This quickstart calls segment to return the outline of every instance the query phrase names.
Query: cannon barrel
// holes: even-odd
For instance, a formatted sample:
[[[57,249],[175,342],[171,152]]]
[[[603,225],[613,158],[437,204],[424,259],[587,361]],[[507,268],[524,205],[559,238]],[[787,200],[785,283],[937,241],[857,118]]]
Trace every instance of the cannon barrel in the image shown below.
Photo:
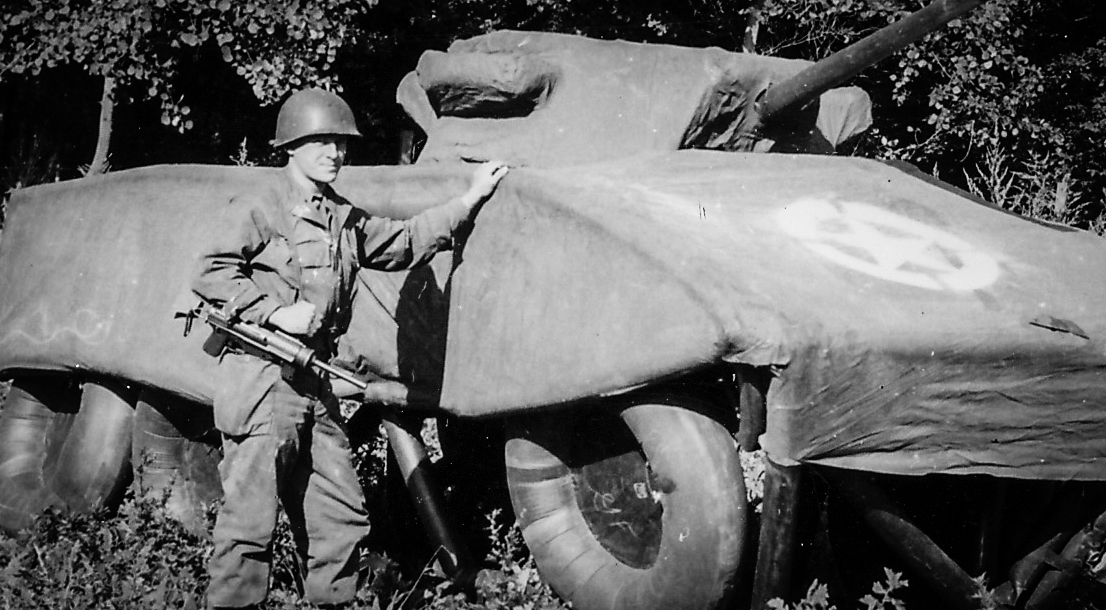
[[[759,124],[766,124],[802,107],[828,90],[839,85],[862,71],[895,53],[940,27],[983,4],[986,0],[936,0],[927,6],[896,22],[889,25],[818,62],[794,76],[768,89],[758,106]]]

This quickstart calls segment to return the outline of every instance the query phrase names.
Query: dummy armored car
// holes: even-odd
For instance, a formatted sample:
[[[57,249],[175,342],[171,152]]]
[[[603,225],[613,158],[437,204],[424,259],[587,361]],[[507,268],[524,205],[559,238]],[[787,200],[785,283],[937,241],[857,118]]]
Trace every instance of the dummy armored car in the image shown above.
[[[949,607],[974,607],[972,576],[985,571],[1017,603],[1050,603],[1072,573],[1055,566],[1085,563],[1106,529],[1101,492],[1106,466],[1106,244],[1096,235],[1008,214],[907,167],[829,154],[869,126],[870,104],[865,92],[817,80],[828,65],[727,52],[523,32],[495,32],[426,54],[399,88],[398,99],[426,134],[425,146],[412,166],[346,168],[335,189],[371,213],[403,218],[447,199],[468,177],[467,161],[502,159],[514,168],[476,218],[460,247],[409,273],[362,272],[342,359],[366,371],[420,390],[422,416],[501,423],[506,432],[504,469],[516,517],[543,577],[576,608],[714,608],[791,595],[812,530],[803,503],[824,489],[844,500],[897,555],[915,582]],[[214,209],[275,169],[192,165],[148,167],[18,190],[12,196],[0,245],[0,372],[14,383],[0,415],[0,526],[17,531],[49,504],[83,511],[116,502],[140,460],[143,486],[171,489],[170,502],[184,519],[218,494],[216,442],[209,427],[215,361],[201,347],[211,330],[201,323],[185,335],[181,310]],[[957,548],[947,552],[897,500],[893,489],[913,486],[955,508]],[[738,449],[763,451],[766,470],[761,514],[749,507]],[[1050,517],[1043,495],[1062,499],[1069,488],[1080,495],[1052,525],[1015,527],[1011,504]],[[979,2],[937,2],[915,16],[930,21]],[[964,489],[991,490],[965,502]],[[496,477],[483,462],[470,470]]]

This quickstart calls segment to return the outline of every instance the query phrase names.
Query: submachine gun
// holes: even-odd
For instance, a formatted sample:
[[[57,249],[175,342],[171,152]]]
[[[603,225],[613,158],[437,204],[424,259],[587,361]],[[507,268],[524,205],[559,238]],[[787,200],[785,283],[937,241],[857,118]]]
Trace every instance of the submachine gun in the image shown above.
[[[407,387],[401,383],[377,377],[363,378],[319,359],[314,351],[296,338],[281,331],[267,328],[245,321],[232,319],[219,309],[205,305],[194,311],[195,315],[213,327],[214,331],[245,349],[281,364],[344,380],[362,391],[366,405],[383,405],[381,416],[391,449],[416,508],[418,516],[433,544],[438,546],[436,557],[443,571],[455,581],[463,585],[470,585],[476,578],[477,570],[468,549],[460,541],[448,519],[440,491],[433,479],[425,447],[419,439],[400,424],[393,407],[407,407]]]

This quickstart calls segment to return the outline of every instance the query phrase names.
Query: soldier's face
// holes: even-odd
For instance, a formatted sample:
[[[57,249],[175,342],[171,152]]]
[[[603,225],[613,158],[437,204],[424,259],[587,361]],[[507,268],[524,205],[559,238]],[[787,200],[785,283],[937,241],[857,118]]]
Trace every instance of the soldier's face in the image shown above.
[[[316,183],[326,184],[334,181],[345,160],[346,154],[346,138],[339,136],[319,136],[304,139],[289,151],[290,158],[289,163],[294,171]]]

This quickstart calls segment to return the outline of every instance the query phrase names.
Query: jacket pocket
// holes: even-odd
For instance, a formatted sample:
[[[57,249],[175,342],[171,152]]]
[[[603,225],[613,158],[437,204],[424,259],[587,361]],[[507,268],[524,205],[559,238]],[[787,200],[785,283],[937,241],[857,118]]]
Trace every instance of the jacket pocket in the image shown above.
[[[254,282],[265,292],[274,296],[286,305],[293,303],[297,299],[299,290],[299,267],[293,257],[294,253],[287,240],[282,237],[276,237],[269,241],[261,251],[251,261]]]
[[[275,364],[250,355],[231,352],[224,354],[218,368],[219,384],[214,397],[214,412],[215,426],[220,432],[232,436],[254,435],[262,432],[271,422],[271,401],[267,400],[280,378],[280,368]]]
[[[301,267],[305,269],[331,268],[333,262],[329,244],[322,240],[316,240],[312,239],[296,244],[297,253]]]

